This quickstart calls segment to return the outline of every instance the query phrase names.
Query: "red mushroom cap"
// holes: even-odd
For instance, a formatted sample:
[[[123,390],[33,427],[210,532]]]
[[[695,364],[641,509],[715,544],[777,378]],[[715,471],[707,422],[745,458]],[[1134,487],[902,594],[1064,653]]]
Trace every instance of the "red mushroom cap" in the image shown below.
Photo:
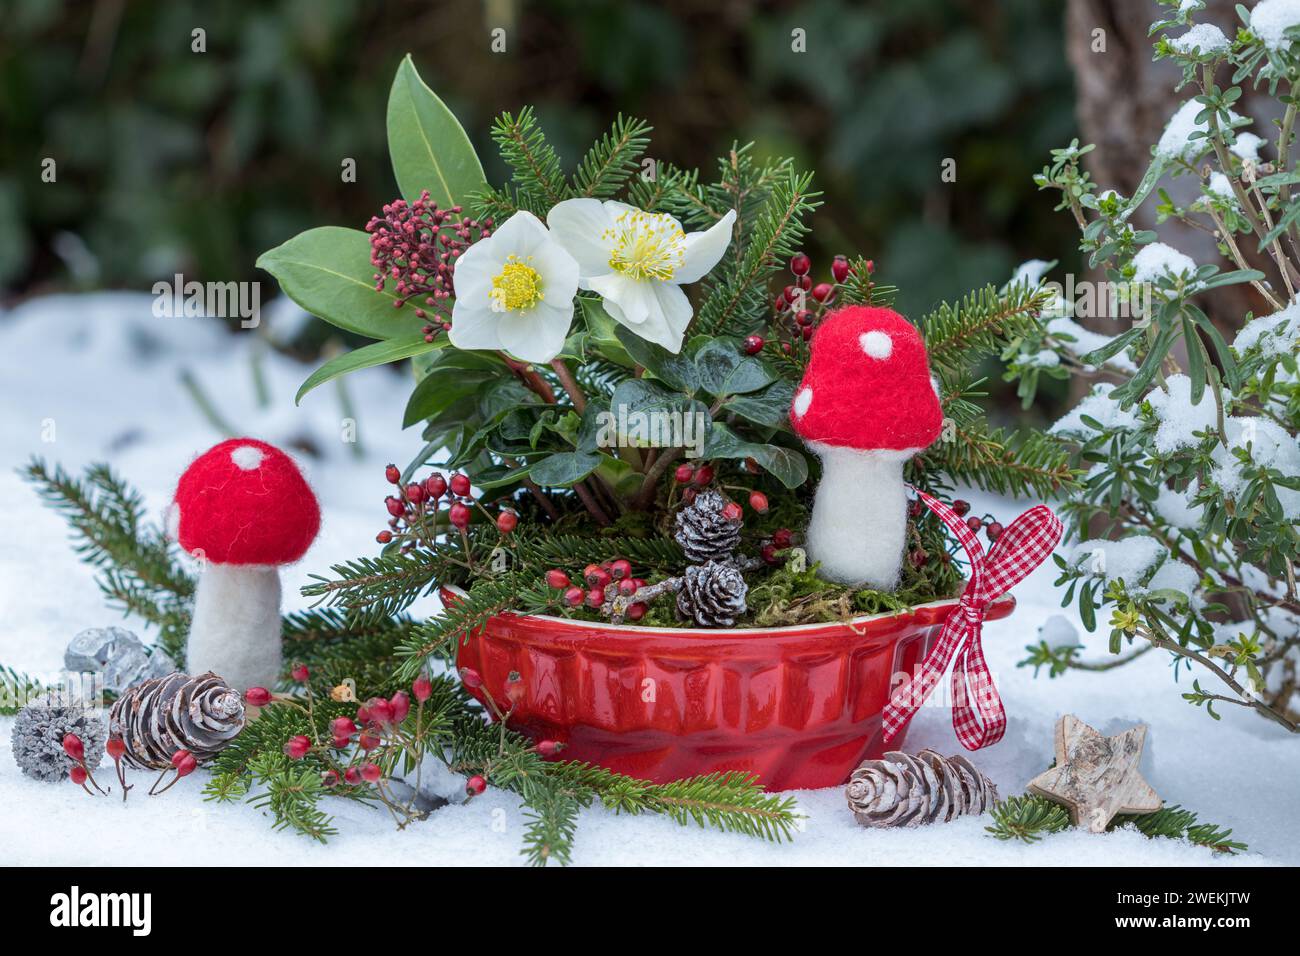
[[[217,564],[254,565],[279,565],[300,560],[318,533],[321,516],[316,498],[293,460],[277,447],[248,437],[223,441],[195,459],[179,480],[174,500],[179,513],[177,539],[187,553],[200,552],[205,559]]]
[[[880,307],[846,306],[826,316],[813,335],[809,362],[792,404],[791,421],[795,430],[805,441],[864,450],[925,448],[939,436],[943,415],[931,378],[927,352],[918,330],[895,311]]]

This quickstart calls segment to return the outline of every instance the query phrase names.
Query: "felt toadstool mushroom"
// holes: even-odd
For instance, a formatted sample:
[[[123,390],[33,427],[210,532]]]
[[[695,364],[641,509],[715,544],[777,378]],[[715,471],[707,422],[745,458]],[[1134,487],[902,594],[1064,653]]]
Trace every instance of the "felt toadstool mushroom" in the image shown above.
[[[943,415],[930,372],[927,352],[918,331],[899,314],[882,307],[849,306],[828,314],[813,334],[809,362],[792,404],[791,419],[794,429],[822,460],[823,472],[807,533],[806,550],[824,578],[841,583],[887,590],[897,585],[905,542],[907,501],[902,472],[904,463],[939,437]]]
[[[233,687],[274,686],[282,665],[279,566],[299,560],[318,534],[321,516],[317,500],[293,460],[279,448],[251,438],[224,440],[194,460],[178,482],[170,518],[176,539],[201,565],[187,649],[187,667],[190,673],[215,672]]]

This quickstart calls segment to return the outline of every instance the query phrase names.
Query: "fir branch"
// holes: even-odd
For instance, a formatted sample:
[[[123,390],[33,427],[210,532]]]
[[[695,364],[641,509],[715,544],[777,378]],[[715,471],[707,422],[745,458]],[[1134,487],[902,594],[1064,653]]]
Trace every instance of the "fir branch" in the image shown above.
[[[860,256],[849,261],[850,271],[844,282],[840,283],[837,293],[837,301],[843,305],[891,306],[898,291],[896,286],[877,283],[872,278],[872,267],[865,257]]]
[[[520,209],[518,193],[507,184],[499,188],[489,186],[472,196],[470,200],[470,207],[474,217],[481,221],[490,219],[496,224],[500,225]]]
[[[628,189],[628,197],[631,204],[649,212],[666,212],[691,224],[695,216],[711,212],[698,184],[698,170],[683,170],[665,162],[657,162],[652,177],[637,177]]]
[[[546,140],[544,133],[538,124],[532,106],[525,106],[516,115],[504,111],[494,122],[491,135],[498,146],[502,158],[512,170],[512,177],[516,187],[515,200],[518,206],[541,216],[557,203],[569,197],[571,193],[561,169],[559,158]]]
[[[970,293],[957,304],[945,303],[922,319],[919,326],[933,365],[951,369],[972,369],[990,355],[999,354],[1011,338],[1037,331],[1042,310],[1051,294],[1046,288],[1032,289],[1020,282],[999,293],[992,285]]]
[[[566,867],[571,861],[571,848],[576,832],[578,815],[581,805],[573,795],[560,787],[543,786],[524,799],[524,812],[528,825],[525,833],[522,853],[531,865],[544,867],[553,860]]]
[[[1032,431],[1013,436],[1002,429],[992,429],[982,420],[959,424],[949,420],[939,441],[923,452],[917,464],[909,464],[909,468],[924,473],[942,472],[955,481],[971,484],[984,490],[1009,495],[1024,496],[1032,492],[1042,498],[1075,487],[1077,472],[1070,467],[1068,451],[1042,433]]]
[[[172,547],[160,529],[143,529],[143,497],[114,474],[106,464],[89,465],[82,480],[74,479],[58,465],[51,472],[41,459],[33,459],[19,474],[35,487],[40,497],[50,506],[64,515],[74,533],[74,550],[83,561],[99,568],[118,568],[154,591],[165,592],[180,598],[191,598],[194,591],[194,579],[180,567]]]
[[[420,550],[409,554],[396,553],[374,557],[363,557],[332,566],[333,579],[313,574],[314,583],[300,589],[304,596],[317,598],[327,607],[340,607],[354,613],[358,620],[372,622],[399,614],[420,597],[432,592],[446,567],[435,552]]]
[[[989,811],[994,823],[984,829],[999,840],[1019,840],[1025,843],[1039,842],[1043,836],[1068,829],[1071,824],[1068,813],[1062,806],[1037,795],[1012,796],[998,803]]]
[[[619,113],[610,131],[594,143],[582,160],[574,176],[573,191],[584,197],[608,198],[617,194],[627,180],[637,169],[640,158],[649,144],[650,125],[636,118],[626,118]]]
[[[275,820],[273,825],[276,830],[292,829],[298,833],[323,843],[338,832],[332,824],[333,818],[316,806],[325,793],[319,769],[291,762],[284,754],[263,750],[250,762],[249,771],[255,783],[266,789],[248,800],[254,807],[271,813]]]
[[[89,465],[81,479],[73,478],[58,465],[51,471],[42,460],[34,459],[20,474],[35,487],[43,500],[66,518],[73,532],[75,554],[99,571],[95,580],[110,604],[159,627],[159,643],[183,668],[185,643],[195,585],[194,578],[181,567],[173,545],[161,529],[145,525],[142,496],[103,464]]]
[[[540,575],[552,567],[577,567],[621,557],[626,558],[637,567],[668,571],[680,569],[685,560],[680,546],[668,537],[588,537],[573,535],[546,534],[520,537],[516,543],[513,554],[517,569]]]
[[[803,219],[821,204],[816,199],[821,193],[811,191],[812,173],[799,174],[791,169],[787,180],[775,185],[752,226],[738,228],[738,234],[748,235],[742,259],[721,267],[709,294],[702,306],[695,324],[696,333],[710,335],[743,333],[768,305],[767,279],[783,260],[793,254],[808,229]]]
[[[536,581],[532,575],[512,572],[493,579],[481,579],[454,604],[444,609],[441,614],[424,622],[398,647],[397,654],[403,661],[397,671],[397,679],[404,683],[414,679],[431,659],[439,655],[450,654],[458,642],[479,629],[492,617],[515,607],[522,592]]]
[[[1230,854],[1249,849],[1245,843],[1230,840],[1232,829],[1225,830],[1214,824],[1197,823],[1197,814],[1178,805],[1164,807],[1151,814],[1117,816],[1111,827],[1131,826],[1150,838],[1161,837],[1173,839],[1184,839],[1194,844],[1207,847],[1215,851]]]
[[[618,774],[590,764],[574,762],[545,764],[547,773],[575,788],[592,792],[606,808],[618,813],[658,812],[685,826],[690,823],[763,838],[776,842],[793,839],[793,831],[801,818],[794,798],[769,793],[759,785],[755,776],[741,772],[714,773],[659,785]]]
[[[1001,840],[1015,839],[1027,843],[1038,842],[1043,836],[1063,831],[1071,826],[1069,815],[1064,807],[1038,794],[1025,794],[1000,801],[990,812],[994,822],[985,828],[988,833]],[[1224,853],[1233,853],[1247,850],[1246,844],[1228,839],[1232,832],[1211,824],[1198,824],[1196,814],[1174,804],[1149,814],[1116,816],[1107,827],[1108,831],[1130,826],[1150,838],[1160,837],[1183,840]]]

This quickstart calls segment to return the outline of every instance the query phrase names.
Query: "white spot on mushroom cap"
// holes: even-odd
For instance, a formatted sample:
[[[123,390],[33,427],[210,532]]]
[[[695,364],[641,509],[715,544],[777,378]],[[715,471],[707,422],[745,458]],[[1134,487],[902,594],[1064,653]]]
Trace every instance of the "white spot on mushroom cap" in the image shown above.
[[[882,360],[889,358],[892,353],[892,340],[888,334],[879,330],[873,330],[863,333],[858,339],[865,354],[869,357]]]
[[[265,456],[264,452],[254,446],[245,445],[233,449],[230,454],[231,461],[239,468],[246,471],[255,469],[259,467]]]
[[[793,404],[794,410],[796,415],[801,418],[805,415],[811,404],[813,397],[813,389],[809,386],[804,386],[797,395]]]

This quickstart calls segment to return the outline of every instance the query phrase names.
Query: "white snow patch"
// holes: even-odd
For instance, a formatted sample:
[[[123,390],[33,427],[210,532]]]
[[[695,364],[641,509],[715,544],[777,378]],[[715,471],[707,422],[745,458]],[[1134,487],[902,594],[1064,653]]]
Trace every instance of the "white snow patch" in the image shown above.
[[[1112,337],[1085,328],[1069,318],[1063,316],[1049,320],[1047,330],[1050,334],[1070,336],[1073,340],[1069,345],[1071,351],[1079,357],[1103,347],[1112,341]],[[1122,351],[1106,360],[1104,365],[1121,371],[1136,372],[1138,366]]]
[[[1189,161],[1211,147],[1209,139],[1202,135],[1192,140],[1193,134],[1208,132],[1208,122],[1196,122],[1197,115],[1205,109],[1204,105],[1193,99],[1187,101],[1173,114],[1156,145],[1156,155],[1168,159],[1181,158]],[[1229,110],[1230,123],[1235,123],[1241,119],[1240,115]]]
[[[1259,417],[1228,417],[1224,423],[1229,448],[1218,443],[1210,454],[1215,463],[1210,475],[1226,496],[1235,497],[1244,492],[1247,482],[1245,467],[1231,450],[1248,448],[1253,464],[1260,467],[1276,469],[1286,476],[1293,478],[1300,477],[1300,443],[1279,425],[1271,420]],[[1300,520],[1300,491],[1277,485],[1273,485],[1284,514],[1291,520]]]
[[[1040,627],[1038,633],[1039,639],[1054,649],[1077,646],[1081,644],[1078,630],[1068,618],[1060,614],[1053,614],[1046,619]]]
[[[1132,263],[1135,270],[1134,281],[1139,283],[1152,281],[1165,276],[1188,276],[1196,272],[1196,264],[1189,256],[1163,243],[1153,242],[1143,247],[1133,258]]]
[[[1208,191],[1213,194],[1222,197],[1226,199],[1235,201],[1235,197],[1231,183],[1227,176],[1220,172],[1214,171],[1210,177],[1207,186]]]
[[[1230,45],[1228,38],[1218,27],[1207,23],[1201,23],[1190,28],[1187,33],[1170,41],[1170,47],[1179,53],[1188,54],[1197,49],[1202,54],[1214,54],[1227,50]]]
[[[1269,50],[1278,50],[1289,45],[1291,41],[1285,35],[1287,29],[1300,24],[1300,0],[1262,0],[1251,10],[1250,25],[1251,32],[1258,36]]]
[[[1173,527],[1185,530],[1198,528],[1201,523],[1201,509],[1191,503],[1191,499],[1195,492],[1195,481],[1184,493],[1161,486],[1158,496],[1153,505],[1154,510],[1166,522]]]
[[[1031,355],[1021,355],[1020,362],[1024,366],[1039,368],[1047,368],[1054,367],[1060,364],[1060,356],[1054,351],[1050,349],[1045,349]]]
[[[1260,162],[1259,150],[1266,142],[1262,137],[1250,132],[1237,132],[1235,143],[1230,147],[1230,151],[1245,162],[1255,164]]]
[[[1148,393],[1145,399],[1153,409],[1159,424],[1154,439],[1154,447],[1159,453],[1167,455],[1181,448],[1194,446],[1202,440],[1194,433],[1208,431],[1217,423],[1217,408],[1209,389],[1202,394],[1200,402],[1194,405],[1191,401],[1191,380],[1185,375],[1180,373],[1169,376],[1166,381],[1165,389],[1157,388]],[[1226,405],[1228,394],[1225,389],[1222,394]]]
[[[1094,434],[1094,430],[1082,420],[1085,415],[1099,422],[1105,431],[1134,429],[1140,426],[1140,421],[1133,408],[1122,409],[1119,402],[1108,397],[1116,386],[1110,383],[1100,383],[1072,409],[1051,426],[1050,433],[1087,439]]]
[[[1090,577],[1101,578],[1109,582],[1122,579],[1132,590],[1140,588],[1141,580],[1168,552],[1156,538],[1146,535],[1135,535],[1119,540],[1093,539],[1080,542],[1072,548],[1069,559],[1073,565],[1084,571]]]
[[[1257,317],[1243,327],[1237,334],[1232,347],[1240,354],[1258,345],[1265,356],[1282,356],[1295,353],[1300,347],[1300,301],[1293,301],[1280,311],[1267,316]]]
[[[1194,598],[1199,580],[1199,576],[1193,568],[1183,562],[1170,557],[1155,573],[1145,587],[1145,591],[1172,590],[1185,595],[1190,599]]]

